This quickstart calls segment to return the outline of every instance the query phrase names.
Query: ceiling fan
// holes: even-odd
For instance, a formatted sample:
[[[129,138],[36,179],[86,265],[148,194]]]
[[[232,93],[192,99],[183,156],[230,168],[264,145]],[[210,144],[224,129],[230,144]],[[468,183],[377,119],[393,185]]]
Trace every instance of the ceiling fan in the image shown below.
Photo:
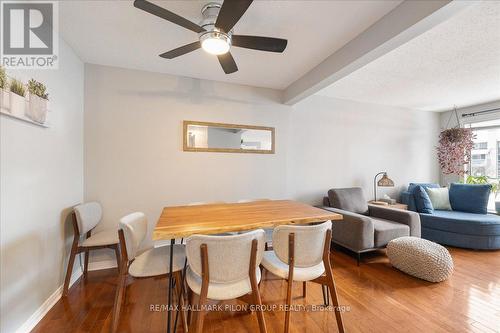
[[[232,29],[242,16],[251,4],[253,0],[225,0],[222,5],[216,2],[211,2],[205,5],[201,10],[203,18],[199,25],[192,22],[151,2],[144,0],[134,0],[135,7],[195,32],[198,33],[199,40],[161,54],[160,57],[168,59],[172,59],[201,48],[207,52],[216,55],[225,73],[230,74],[239,70],[229,50],[233,46],[263,51],[282,53],[287,45],[287,40],[278,38],[243,35],[234,35]]]

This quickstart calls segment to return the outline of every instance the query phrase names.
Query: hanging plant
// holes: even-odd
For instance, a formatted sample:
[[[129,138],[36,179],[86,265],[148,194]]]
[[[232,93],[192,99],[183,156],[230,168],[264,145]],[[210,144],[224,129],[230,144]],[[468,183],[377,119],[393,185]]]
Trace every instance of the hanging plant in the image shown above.
[[[471,151],[473,147],[473,140],[475,136],[471,128],[450,128],[442,131],[439,136],[439,145],[437,148],[438,161],[442,170],[443,174],[455,174],[461,176],[465,175],[465,165],[471,162]]]
[[[438,161],[442,170],[443,174],[454,174],[462,177],[467,172],[465,167],[471,160],[471,153],[474,143],[475,135],[471,128],[462,128],[460,125],[460,120],[455,105],[453,112],[450,113],[450,116],[446,125],[446,129],[441,132],[439,136],[439,144],[437,148]],[[455,115],[457,125],[452,128],[447,128],[453,115]]]

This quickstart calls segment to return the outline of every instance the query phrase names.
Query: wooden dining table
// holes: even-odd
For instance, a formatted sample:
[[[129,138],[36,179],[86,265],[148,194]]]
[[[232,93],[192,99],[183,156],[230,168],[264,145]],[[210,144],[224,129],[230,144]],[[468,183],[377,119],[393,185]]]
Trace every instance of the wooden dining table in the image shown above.
[[[253,230],[263,228],[272,228],[280,225],[291,224],[305,224],[317,222],[342,220],[342,215],[291,200],[261,200],[243,203],[227,203],[185,206],[173,206],[164,208],[153,232],[153,240],[170,240],[171,248],[169,260],[169,273],[173,268],[173,246],[177,239],[185,238],[195,234],[204,234],[204,235]],[[167,318],[167,332],[171,333],[171,323],[172,319],[171,312],[172,304],[173,274],[170,274],[168,291]],[[181,276],[184,281],[186,267],[186,262]],[[173,326],[176,331],[177,315]]]

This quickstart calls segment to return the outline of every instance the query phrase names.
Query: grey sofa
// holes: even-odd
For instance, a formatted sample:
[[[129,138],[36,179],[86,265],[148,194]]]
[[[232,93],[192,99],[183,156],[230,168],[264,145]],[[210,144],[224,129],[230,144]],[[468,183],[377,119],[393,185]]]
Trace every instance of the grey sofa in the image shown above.
[[[337,244],[350,250],[357,254],[358,266],[360,261],[362,253],[384,248],[391,240],[399,237],[408,236],[421,237],[421,231],[420,218],[417,213],[413,212],[373,205],[368,205],[361,188],[342,188],[328,190],[328,196],[323,199],[323,209],[338,213],[343,215],[343,220],[333,223],[332,241]]]

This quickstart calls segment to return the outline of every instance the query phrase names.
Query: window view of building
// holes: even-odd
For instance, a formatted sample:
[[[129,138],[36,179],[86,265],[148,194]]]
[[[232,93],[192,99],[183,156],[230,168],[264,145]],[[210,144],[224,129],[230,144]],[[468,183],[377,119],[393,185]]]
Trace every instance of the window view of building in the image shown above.
[[[478,177],[483,176],[487,176],[490,183],[498,183],[500,179],[500,121],[496,120],[494,121],[472,124],[476,136],[471,154],[471,162],[469,166],[469,175]],[[495,193],[491,193],[488,209],[494,210]]]

